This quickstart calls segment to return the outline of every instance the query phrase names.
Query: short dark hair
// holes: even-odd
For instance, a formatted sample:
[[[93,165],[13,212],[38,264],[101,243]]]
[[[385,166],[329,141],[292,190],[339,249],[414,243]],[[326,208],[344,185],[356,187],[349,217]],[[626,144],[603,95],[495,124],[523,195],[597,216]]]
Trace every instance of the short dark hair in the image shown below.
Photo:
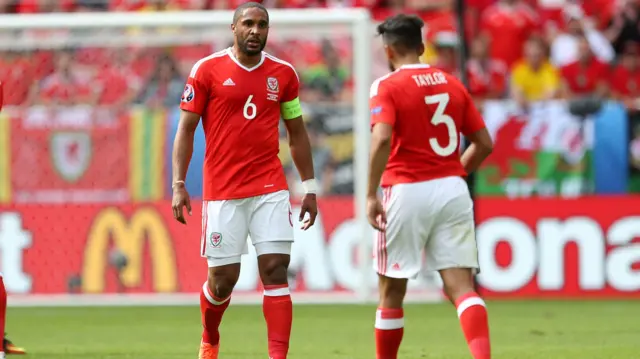
[[[416,50],[423,45],[422,28],[424,27],[424,23],[418,16],[414,15],[399,14],[388,18],[381,24],[377,28],[378,35],[382,36],[384,43],[393,47],[397,50],[406,51]]]
[[[269,15],[268,11],[266,7],[260,3],[256,2],[246,2],[237,7],[234,13],[233,19],[233,23],[236,24],[238,20],[242,17],[244,11],[248,9],[255,8],[257,8],[263,11],[264,11],[267,16],[267,20],[269,19]]]

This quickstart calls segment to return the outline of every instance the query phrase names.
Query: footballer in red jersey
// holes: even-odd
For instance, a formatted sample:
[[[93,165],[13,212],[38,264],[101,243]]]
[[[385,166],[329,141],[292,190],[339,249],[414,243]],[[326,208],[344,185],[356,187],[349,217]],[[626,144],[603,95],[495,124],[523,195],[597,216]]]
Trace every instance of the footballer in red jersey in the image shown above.
[[[380,302],[375,321],[377,359],[395,359],[403,336],[403,305],[408,279],[416,277],[421,272],[424,251],[426,269],[439,271],[443,281],[445,293],[456,307],[462,328],[474,359],[490,359],[490,347],[487,314],[483,300],[475,293],[473,275],[479,269],[474,229],[473,204],[464,177],[479,166],[492,150],[492,141],[483,121],[468,92],[454,76],[421,63],[419,59],[424,50],[421,33],[424,22],[415,16],[395,15],[378,26],[392,72],[372,83],[370,94],[372,132],[369,182],[367,196],[367,215],[370,223],[377,230],[374,248],[374,267],[379,277]],[[460,157],[460,132],[472,142],[470,146]],[[379,200],[377,193],[380,184],[383,189],[383,201]]]
[[[306,193],[303,200],[299,221],[310,215],[301,228],[305,230],[313,225],[317,213],[316,190],[310,143],[302,118],[302,111],[298,97],[299,81],[296,71],[290,64],[264,52],[269,30],[269,14],[262,4],[249,1],[236,9],[231,27],[234,35],[234,46],[199,60],[193,67],[184,90],[180,107],[182,111],[173,149],[173,209],[175,218],[184,224],[183,206],[191,213],[190,201],[184,182],[193,148],[194,133],[201,118],[206,142],[203,176],[203,192],[201,254],[208,262],[208,280],[204,285],[200,296],[203,330],[199,359],[217,359],[219,348],[219,327],[224,311],[228,307],[233,289],[239,277],[241,256],[247,253],[247,236],[251,238],[257,254],[260,276],[265,290],[263,308],[267,326],[269,358],[282,359],[287,357],[292,320],[292,306],[287,279],[287,270],[293,238],[293,225],[286,178],[279,157],[279,122],[282,117],[288,133],[291,156],[299,171]]]
[[[4,333],[6,322],[7,294],[4,284],[2,273],[0,271],[0,333]],[[24,354],[27,352],[22,348],[15,346],[6,336],[3,339],[2,347],[0,349],[0,359],[4,359],[6,354]],[[2,110],[3,102],[3,84],[0,80],[0,111]]]

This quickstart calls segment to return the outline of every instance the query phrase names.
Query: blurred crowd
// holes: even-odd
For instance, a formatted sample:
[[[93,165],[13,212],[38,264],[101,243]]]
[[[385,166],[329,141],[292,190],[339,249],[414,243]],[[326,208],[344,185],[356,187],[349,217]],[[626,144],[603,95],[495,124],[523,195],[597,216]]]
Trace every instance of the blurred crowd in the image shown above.
[[[415,13],[425,20],[425,41],[428,45],[422,61],[467,80],[470,91],[479,104],[488,99],[513,99],[525,109],[529,102],[559,99],[597,101],[610,98],[622,101],[630,110],[640,108],[640,0],[466,0],[464,22],[466,29],[464,36],[459,36],[453,0],[263,0],[268,8],[316,8],[367,7],[377,21],[399,12]],[[132,46],[125,48],[83,47],[48,50],[0,49],[0,79],[5,85],[5,105],[59,104],[64,105],[88,104],[124,108],[132,104],[169,108],[175,107],[182,92],[186,75],[197,60],[229,44],[202,43],[167,47]],[[353,85],[351,73],[351,42],[346,33],[344,41],[335,39],[270,41],[267,51],[292,63],[298,70],[302,82],[301,99],[308,104],[351,103]],[[0,0],[0,13],[202,10],[207,9],[232,9],[247,0]],[[340,180],[353,171],[341,171],[338,164],[351,161],[352,141],[336,121],[326,120],[322,124],[310,128],[320,173],[327,192],[335,192]],[[374,76],[381,76],[387,69],[382,53],[374,49]],[[459,71],[459,45],[464,39],[469,57],[464,74]]]
[[[610,97],[623,101],[630,107],[638,107],[635,100],[640,91],[638,58],[640,50],[640,0],[467,0],[465,13],[466,41],[470,57],[466,73],[470,90],[478,100],[510,97],[521,103],[557,98],[571,98],[587,96]],[[98,49],[63,50],[56,53],[3,51],[0,61],[0,79],[10,91],[5,103],[14,105],[37,102],[68,101],[66,84],[72,84],[77,101],[104,104],[114,104],[136,101],[144,103],[173,103],[166,98],[180,92],[177,84],[194,61],[212,51],[209,45],[159,49],[127,49],[123,51],[109,51]],[[427,24],[425,34],[428,49],[424,56],[424,61],[458,76],[458,44],[461,39],[457,32],[452,0],[263,0],[266,6],[285,8],[361,6],[369,8],[376,19],[380,20],[397,12],[412,12],[422,17]],[[285,51],[292,46],[280,46],[281,55],[300,68],[309,101],[350,99],[350,47],[326,41],[306,46],[297,59]],[[218,9],[233,8],[246,0],[0,0],[0,12],[10,13],[112,11],[144,11]],[[83,87],[91,79],[93,88]],[[271,51],[278,53],[278,43]],[[30,79],[39,86],[32,88]]]

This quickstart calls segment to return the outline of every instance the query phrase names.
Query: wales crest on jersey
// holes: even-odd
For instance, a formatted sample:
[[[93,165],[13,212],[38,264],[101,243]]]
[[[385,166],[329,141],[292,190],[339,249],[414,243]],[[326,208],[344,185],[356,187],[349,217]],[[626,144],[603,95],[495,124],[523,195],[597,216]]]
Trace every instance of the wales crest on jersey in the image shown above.
[[[275,93],[279,92],[279,84],[277,78],[273,77],[269,77],[268,79],[267,77],[267,90],[270,92],[275,92]]]

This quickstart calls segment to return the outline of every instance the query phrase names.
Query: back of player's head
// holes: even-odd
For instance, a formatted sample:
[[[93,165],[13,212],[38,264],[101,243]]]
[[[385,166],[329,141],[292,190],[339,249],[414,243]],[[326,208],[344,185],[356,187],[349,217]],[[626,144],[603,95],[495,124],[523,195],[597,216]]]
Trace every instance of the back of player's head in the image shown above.
[[[384,43],[389,46],[394,48],[398,52],[405,53],[419,50],[423,45],[422,29],[425,23],[418,17],[414,15],[399,14],[388,18],[382,23],[377,28],[378,35],[382,36]]]
[[[256,8],[257,8],[265,12],[268,20],[269,16],[269,15],[268,11],[265,6],[258,2],[246,2],[237,7],[234,13],[233,19],[233,23],[236,24],[239,19],[243,16],[244,11],[249,9]]]

